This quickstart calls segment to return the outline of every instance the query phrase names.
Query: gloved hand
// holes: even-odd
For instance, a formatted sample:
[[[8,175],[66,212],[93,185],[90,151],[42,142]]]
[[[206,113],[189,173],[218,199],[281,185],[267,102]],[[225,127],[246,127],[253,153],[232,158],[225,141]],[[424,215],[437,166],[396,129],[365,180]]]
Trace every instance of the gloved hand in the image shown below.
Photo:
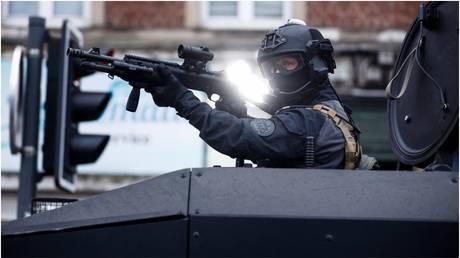
[[[189,90],[183,85],[178,80],[172,73],[168,67],[162,64],[160,64],[157,68],[161,81],[159,85],[150,85],[147,87],[145,87],[145,91],[151,93],[154,101],[157,106],[164,107],[175,107],[175,103],[178,98]]]

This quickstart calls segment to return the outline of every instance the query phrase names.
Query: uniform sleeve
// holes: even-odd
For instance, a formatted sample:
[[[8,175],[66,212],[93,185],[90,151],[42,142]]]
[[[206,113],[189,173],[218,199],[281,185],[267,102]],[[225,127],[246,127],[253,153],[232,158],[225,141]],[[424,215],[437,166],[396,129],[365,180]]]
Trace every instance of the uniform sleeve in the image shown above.
[[[182,95],[175,105],[179,115],[189,120],[190,123],[200,131],[200,136],[205,142],[218,151],[233,158],[243,158],[253,160],[269,159],[272,160],[285,160],[302,158],[304,154],[305,135],[312,134],[317,134],[317,129],[313,126],[309,127],[305,127],[305,119],[301,112],[284,112],[269,119],[243,118],[238,118],[227,112],[213,109],[207,104],[202,102],[190,92]]]

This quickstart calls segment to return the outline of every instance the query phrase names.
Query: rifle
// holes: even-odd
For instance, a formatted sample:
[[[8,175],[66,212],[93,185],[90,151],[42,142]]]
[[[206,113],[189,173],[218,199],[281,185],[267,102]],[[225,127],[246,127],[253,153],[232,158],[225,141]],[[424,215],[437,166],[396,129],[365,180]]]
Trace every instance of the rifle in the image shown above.
[[[168,67],[171,71],[185,87],[194,90],[205,92],[210,101],[213,95],[218,95],[220,99],[216,102],[216,106],[227,107],[226,110],[238,117],[247,117],[247,111],[244,100],[235,87],[228,81],[224,77],[224,73],[208,71],[206,66],[208,62],[212,60],[214,56],[207,47],[186,45],[181,44],[178,48],[178,56],[185,61],[181,64],[163,61],[132,55],[125,55],[122,60],[113,57],[100,54],[99,48],[92,48],[88,51],[71,48],[67,49],[67,55],[76,58],[80,58],[80,67],[86,70],[104,72],[112,79],[117,76],[126,81],[133,87],[129,96],[126,109],[131,112],[135,112],[137,108],[141,90],[145,84],[157,84],[160,80],[158,73],[158,66],[162,64]]]

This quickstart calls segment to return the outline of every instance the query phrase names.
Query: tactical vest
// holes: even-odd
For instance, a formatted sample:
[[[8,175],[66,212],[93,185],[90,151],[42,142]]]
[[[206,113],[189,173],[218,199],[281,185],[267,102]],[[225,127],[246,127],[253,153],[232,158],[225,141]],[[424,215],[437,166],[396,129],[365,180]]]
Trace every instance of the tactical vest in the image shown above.
[[[356,129],[352,124],[342,117],[333,109],[325,105],[318,104],[313,106],[298,105],[282,107],[275,112],[275,115],[286,110],[296,108],[303,108],[319,112],[327,118],[325,119],[331,119],[334,124],[341,132],[345,141],[345,162],[344,169],[363,169],[368,170],[375,169],[374,165],[377,165],[377,161],[375,158],[362,154],[362,149],[357,137],[354,133]],[[315,137],[311,136],[307,136],[305,140],[304,166],[307,168],[315,168]],[[257,160],[257,165],[261,167],[270,167],[270,160]]]
[[[359,165],[362,153],[362,149],[357,139],[352,132],[354,131],[354,127],[346,120],[338,115],[336,111],[329,107],[321,104],[317,104],[312,107],[307,107],[305,108],[320,112],[322,114],[333,121],[337,128],[341,131],[345,141],[345,169],[356,169]],[[310,147],[308,147],[308,141],[307,139],[306,156],[308,156]]]
[[[304,108],[318,112],[319,112],[325,116],[333,122],[343,135],[345,142],[345,160],[344,169],[351,170],[358,168],[363,169],[371,169],[377,161],[373,158],[367,157],[366,155],[362,155],[362,148],[357,138],[354,133],[355,129],[353,125],[345,119],[338,115],[335,110],[325,105],[318,104],[313,106],[305,106],[301,105],[291,106],[286,106],[278,110],[275,114],[276,114],[287,109],[296,108]],[[314,168],[315,152],[315,139],[311,136],[306,136],[305,151],[304,161],[307,168]],[[365,157],[364,161],[367,165],[360,164],[362,157]]]

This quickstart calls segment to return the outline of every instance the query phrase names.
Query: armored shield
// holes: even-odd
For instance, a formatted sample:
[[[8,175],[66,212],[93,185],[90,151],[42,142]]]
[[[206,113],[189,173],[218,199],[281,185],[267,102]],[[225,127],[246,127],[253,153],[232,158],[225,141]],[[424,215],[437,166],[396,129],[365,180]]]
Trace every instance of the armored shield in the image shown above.
[[[458,2],[431,2],[421,5],[417,19],[413,23],[404,41],[393,71],[393,78],[387,87],[389,125],[390,137],[393,151],[401,162],[411,165],[415,165],[429,161],[448,141],[449,137],[458,137],[458,119],[458,90],[459,86],[458,35]],[[454,149],[458,149],[458,139],[454,144]]]

